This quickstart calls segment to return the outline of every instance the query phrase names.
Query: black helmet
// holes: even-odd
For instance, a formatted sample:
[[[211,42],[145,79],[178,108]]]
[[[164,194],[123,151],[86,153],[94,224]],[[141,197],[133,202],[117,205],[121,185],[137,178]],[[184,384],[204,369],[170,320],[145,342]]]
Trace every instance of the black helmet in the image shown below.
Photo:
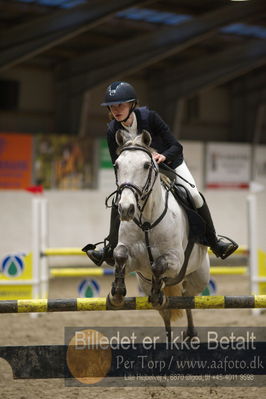
[[[130,83],[120,81],[116,81],[116,82],[111,83],[107,88],[105,96],[105,101],[100,105],[104,106],[108,106],[116,104],[135,101],[136,103],[137,99],[137,98],[135,90],[132,85],[128,84]]]

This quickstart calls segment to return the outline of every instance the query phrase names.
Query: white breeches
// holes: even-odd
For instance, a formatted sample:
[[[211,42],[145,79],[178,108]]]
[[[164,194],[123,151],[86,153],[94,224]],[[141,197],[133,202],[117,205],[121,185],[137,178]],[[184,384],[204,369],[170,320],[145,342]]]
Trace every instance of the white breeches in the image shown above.
[[[193,177],[190,172],[184,160],[181,165],[180,165],[175,169],[176,173],[177,173],[195,186],[194,188],[192,187],[180,178],[176,176],[176,180],[178,184],[182,184],[183,185],[187,188],[191,195],[194,201],[196,208],[199,208],[203,206],[204,202],[196,186],[196,184]]]

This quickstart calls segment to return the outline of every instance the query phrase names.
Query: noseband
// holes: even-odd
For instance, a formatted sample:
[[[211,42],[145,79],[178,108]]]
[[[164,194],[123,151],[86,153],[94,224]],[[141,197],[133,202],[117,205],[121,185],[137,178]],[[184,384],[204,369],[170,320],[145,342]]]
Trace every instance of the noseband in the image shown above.
[[[150,161],[149,172],[146,181],[143,187],[141,188],[135,184],[128,182],[121,183],[119,186],[118,182],[117,171],[117,167],[118,166],[114,165],[117,191],[117,195],[121,195],[122,191],[127,188],[131,190],[135,196],[138,208],[141,213],[142,213],[149,197],[151,193],[157,177],[159,172],[157,165],[149,151],[143,147],[135,146],[125,147],[125,148],[121,150],[120,154],[125,151],[142,151],[149,155],[151,162]],[[152,181],[152,173],[154,170],[154,177]],[[144,201],[141,207],[140,201]]]

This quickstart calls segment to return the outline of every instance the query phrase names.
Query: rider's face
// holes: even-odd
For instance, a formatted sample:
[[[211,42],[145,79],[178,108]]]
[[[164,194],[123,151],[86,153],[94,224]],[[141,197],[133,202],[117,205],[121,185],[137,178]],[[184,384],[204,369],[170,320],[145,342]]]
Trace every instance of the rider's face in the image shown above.
[[[129,111],[131,106],[130,103],[121,103],[119,104],[111,105],[110,108],[110,110],[114,118],[119,122],[120,122],[127,118]]]

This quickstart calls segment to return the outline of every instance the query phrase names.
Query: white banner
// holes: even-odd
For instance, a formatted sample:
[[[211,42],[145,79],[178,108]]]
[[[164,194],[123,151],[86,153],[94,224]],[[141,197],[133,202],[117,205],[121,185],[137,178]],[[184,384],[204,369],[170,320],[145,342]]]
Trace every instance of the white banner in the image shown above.
[[[250,145],[239,143],[208,143],[206,147],[206,188],[247,188],[249,187],[251,163],[251,150]]]
[[[256,181],[264,185],[265,188],[266,186],[266,145],[260,145],[256,147],[255,156],[255,181]]]

